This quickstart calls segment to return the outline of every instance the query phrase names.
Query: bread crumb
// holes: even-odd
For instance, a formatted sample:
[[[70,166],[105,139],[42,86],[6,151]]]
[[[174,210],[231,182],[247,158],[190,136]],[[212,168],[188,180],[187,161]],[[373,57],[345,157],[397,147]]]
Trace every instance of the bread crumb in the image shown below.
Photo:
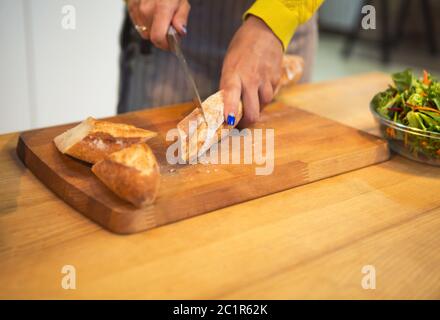
[[[107,146],[102,140],[98,138],[93,140],[93,144],[97,149],[102,150],[106,149],[107,147]]]

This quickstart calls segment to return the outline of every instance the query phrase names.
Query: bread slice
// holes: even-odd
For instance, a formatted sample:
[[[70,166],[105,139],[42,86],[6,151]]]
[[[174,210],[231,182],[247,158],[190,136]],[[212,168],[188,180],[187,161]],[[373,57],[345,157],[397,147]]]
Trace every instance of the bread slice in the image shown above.
[[[160,182],[160,173],[157,161],[152,151],[147,144],[141,143],[132,145],[126,148],[108,155],[105,159],[100,161],[93,165],[92,170],[95,175],[111,190],[122,199],[130,202],[137,207],[143,207],[154,202],[158,193]]]
[[[54,142],[59,151],[81,160],[91,163],[95,163],[105,158],[105,156],[129,146],[133,144],[145,142],[156,135],[156,133],[148,130],[141,129],[131,125],[116,123],[105,121],[99,121],[91,117],[89,117],[81,123],[58,136],[54,138]]]
[[[191,113],[178,123],[177,127],[179,135],[180,149],[181,160],[185,162],[191,161],[202,156],[214,144],[226,137],[233,128],[225,123],[224,114],[223,92],[219,91],[209,97],[202,103],[205,110],[206,122],[203,116],[202,111],[198,108],[194,109]],[[283,58],[282,75],[279,84],[276,89],[276,93],[281,87],[298,82],[303,73],[304,60],[301,57],[292,55],[285,55]],[[235,126],[241,120],[243,112],[242,102],[239,103],[239,112],[236,116]]]
[[[223,91],[219,91],[209,97],[202,103],[206,112],[204,120],[201,108],[196,108],[177,125],[181,152],[180,157],[186,162],[194,160],[202,155],[215,143],[227,136],[233,127],[226,125],[224,117],[224,112]],[[242,105],[240,101],[238,112],[234,127],[241,120],[242,114]]]

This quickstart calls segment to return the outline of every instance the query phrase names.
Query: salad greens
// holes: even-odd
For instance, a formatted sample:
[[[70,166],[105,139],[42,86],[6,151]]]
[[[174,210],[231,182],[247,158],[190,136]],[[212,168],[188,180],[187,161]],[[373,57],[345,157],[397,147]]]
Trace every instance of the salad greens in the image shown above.
[[[388,125],[381,128],[384,134],[390,139],[403,141],[403,146],[400,146],[400,152],[404,147],[412,154],[412,158],[420,160],[433,159],[440,159],[440,82],[435,79],[432,75],[425,71],[423,77],[419,79],[415,77],[411,70],[407,70],[392,75],[393,83],[384,91],[377,94],[371,102],[372,108],[383,118],[408,127],[416,129],[417,130],[406,130]]]

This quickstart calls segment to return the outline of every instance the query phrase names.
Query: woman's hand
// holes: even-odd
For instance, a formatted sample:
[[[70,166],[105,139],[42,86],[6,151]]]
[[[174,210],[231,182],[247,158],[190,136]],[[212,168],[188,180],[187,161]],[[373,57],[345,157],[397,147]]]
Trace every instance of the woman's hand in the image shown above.
[[[186,26],[190,9],[190,5],[188,0],[126,0],[129,13],[134,25],[140,34],[145,39],[149,39],[157,47],[164,50],[168,50],[167,32],[170,25],[171,25],[182,35],[186,35]]]
[[[259,120],[260,107],[265,105],[272,101],[275,89],[281,76],[281,71],[283,52],[282,43],[262,20],[254,16],[249,16],[235,34],[230,44],[223,64],[220,88],[224,90],[225,118],[227,120],[230,113],[236,116],[239,102],[242,98],[243,106],[243,119],[239,124],[246,126]]]

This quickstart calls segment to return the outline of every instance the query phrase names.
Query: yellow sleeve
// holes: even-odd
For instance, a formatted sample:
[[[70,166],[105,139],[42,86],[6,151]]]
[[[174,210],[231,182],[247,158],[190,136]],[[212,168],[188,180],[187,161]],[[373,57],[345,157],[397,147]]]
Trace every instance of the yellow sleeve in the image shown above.
[[[298,26],[306,22],[312,17],[324,0],[256,0],[252,6],[244,13],[243,18],[245,19],[250,14],[261,18],[269,27],[280,40],[283,44],[285,50],[286,49]]]

